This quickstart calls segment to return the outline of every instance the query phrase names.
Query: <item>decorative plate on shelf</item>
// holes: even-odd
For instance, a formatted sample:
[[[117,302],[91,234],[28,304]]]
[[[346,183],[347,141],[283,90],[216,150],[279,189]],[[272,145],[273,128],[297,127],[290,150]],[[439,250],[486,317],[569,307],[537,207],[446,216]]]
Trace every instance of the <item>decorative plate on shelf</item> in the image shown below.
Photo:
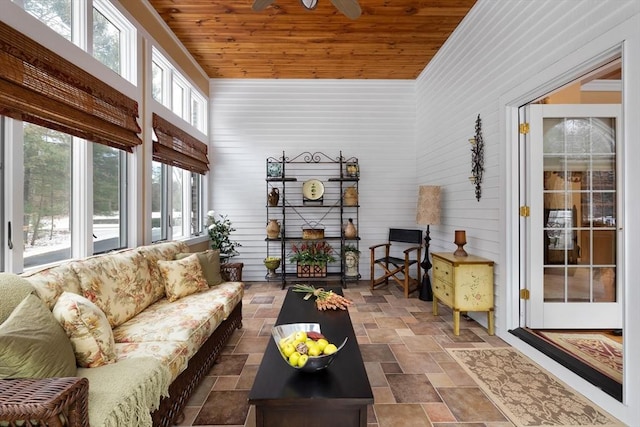
[[[323,183],[319,180],[315,179],[311,179],[304,182],[302,188],[302,193],[304,198],[308,200],[317,200],[321,199],[324,193],[324,187]]]

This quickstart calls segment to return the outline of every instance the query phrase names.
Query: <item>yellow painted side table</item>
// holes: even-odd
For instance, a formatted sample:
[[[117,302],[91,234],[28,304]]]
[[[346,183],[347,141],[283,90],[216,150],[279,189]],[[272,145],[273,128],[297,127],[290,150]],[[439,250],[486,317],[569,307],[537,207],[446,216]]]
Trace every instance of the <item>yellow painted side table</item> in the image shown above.
[[[477,256],[469,255],[465,257],[454,256],[453,253],[432,253],[433,277],[433,314],[438,316],[438,300],[453,310],[454,330],[454,335],[459,335],[460,312],[477,311],[487,311],[488,335],[494,335],[494,275],[493,270],[494,262],[488,259]]]

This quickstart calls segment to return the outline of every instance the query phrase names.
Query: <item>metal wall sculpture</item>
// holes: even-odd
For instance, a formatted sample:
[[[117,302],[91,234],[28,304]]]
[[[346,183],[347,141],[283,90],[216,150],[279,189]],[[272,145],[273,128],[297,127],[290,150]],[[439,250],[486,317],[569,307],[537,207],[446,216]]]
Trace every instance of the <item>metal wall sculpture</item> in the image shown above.
[[[484,169],[484,144],[482,135],[480,114],[477,117],[475,128],[475,137],[468,140],[472,145],[471,149],[472,157],[471,161],[472,169],[471,168],[472,175],[469,179],[475,187],[475,193],[477,201],[479,201],[481,197],[481,186]]]

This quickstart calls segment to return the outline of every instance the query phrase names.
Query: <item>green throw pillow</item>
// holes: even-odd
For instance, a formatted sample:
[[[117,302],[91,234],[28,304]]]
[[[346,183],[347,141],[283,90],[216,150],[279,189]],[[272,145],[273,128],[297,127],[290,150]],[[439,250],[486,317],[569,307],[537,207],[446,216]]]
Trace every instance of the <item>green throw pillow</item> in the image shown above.
[[[206,280],[209,286],[215,286],[220,284],[224,281],[221,275],[220,268],[219,250],[208,250],[197,253],[198,258],[200,263]],[[178,260],[192,255],[192,253],[178,253],[175,258]]]
[[[4,322],[25,297],[34,291],[34,287],[25,279],[13,273],[0,273],[0,325]]]
[[[36,295],[28,295],[15,309],[5,322],[0,327],[0,379],[15,378],[34,378],[67,377],[76,375],[76,361],[71,343],[62,327],[55,319],[50,311]]]

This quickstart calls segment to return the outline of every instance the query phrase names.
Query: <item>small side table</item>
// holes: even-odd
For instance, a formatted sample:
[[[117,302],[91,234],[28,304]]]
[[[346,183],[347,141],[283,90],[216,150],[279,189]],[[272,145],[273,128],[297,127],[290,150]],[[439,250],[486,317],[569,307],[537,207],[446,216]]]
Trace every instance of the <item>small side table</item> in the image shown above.
[[[471,255],[464,257],[455,256],[451,253],[432,253],[433,273],[433,314],[438,316],[438,300],[453,310],[454,330],[454,335],[459,335],[460,312],[475,311],[487,311],[488,335],[494,335],[494,262],[488,259]]]

